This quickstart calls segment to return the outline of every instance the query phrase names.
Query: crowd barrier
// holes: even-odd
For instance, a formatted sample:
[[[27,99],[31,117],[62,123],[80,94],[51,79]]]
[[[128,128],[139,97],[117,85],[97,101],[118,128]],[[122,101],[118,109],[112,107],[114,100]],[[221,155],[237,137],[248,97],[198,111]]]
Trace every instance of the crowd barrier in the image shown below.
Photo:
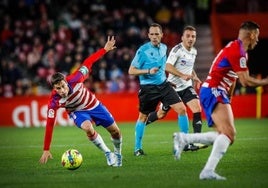
[[[4,98],[0,98],[0,126],[28,127],[45,127],[48,96],[26,96],[24,97]],[[123,93],[125,94],[107,94],[97,95],[98,99],[108,108],[113,115],[117,122],[135,122],[138,116],[138,101],[137,94]],[[232,102],[232,107],[236,118],[252,118],[256,117],[256,95],[248,95],[234,96]],[[73,121],[68,118],[68,116],[63,108],[58,111],[57,124],[63,126],[68,126],[73,125]],[[263,94],[260,102],[261,106],[261,117],[268,117],[268,94]],[[172,109],[167,116],[163,121],[170,120],[177,120],[177,115]],[[192,119],[192,114],[188,109],[189,113],[189,119]],[[204,114],[202,114],[202,115],[204,119]]]

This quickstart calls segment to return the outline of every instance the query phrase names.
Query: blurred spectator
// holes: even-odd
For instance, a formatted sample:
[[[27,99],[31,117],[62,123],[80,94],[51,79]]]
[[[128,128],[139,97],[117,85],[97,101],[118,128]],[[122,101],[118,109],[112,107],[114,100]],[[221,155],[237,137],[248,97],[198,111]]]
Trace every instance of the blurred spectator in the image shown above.
[[[117,77],[115,78],[110,80],[106,82],[106,88],[107,88],[106,92],[109,93],[118,93],[125,92],[126,90],[126,84],[124,80],[121,79],[123,78]]]
[[[30,80],[26,79],[18,79],[16,83],[15,91],[15,95],[19,96],[23,96],[27,95],[28,96],[33,94],[33,92],[32,88],[33,88]]]
[[[172,15],[171,10],[164,5],[162,5],[162,6],[157,12],[155,16],[155,20],[164,27],[168,25],[170,21]]]
[[[131,93],[134,93],[138,91],[139,87],[139,85],[137,81],[136,82],[136,77],[132,75],[128,75],[127,78],[127,82],[126,80],[127,85],[126,88],[127,86],[127,91]]]
[[[100,60],[102,61],[98,64],[97,68],[95,68],[96,73],[92,75],[95,75],[95,79],[96,81],[105,82],[109,80],[110,79],[109,74],[109,70],[107,64],[108,63],[104,60]]]
[[[3,28],[3,30],[1,32],[1,45],[8,46],[9,46],[10,41],[14,35],[14,33],[11,29],[10,26],[10,22],[5,22]]]
[[[61,70],[62,73],[66,75],[69,73],[73,65],[73,59],[71,55],[66,55],[62,61],[58,63],[57,67],[56,68],[57,70]]]
[[[14,61],[12,60],[7,60],[5,59],[1,61],[2,75],[3,92],[3,96],[7,97],[11,97],[15,95],[16,95],[16,88],[17,84],[22,77],[22,74],[18,67],[16,66]]]
[[[181,34],[185,25],[184,8],[180,6],[176,6],[178,7],[174,7],[174,9],[168,25],[172,32],[179,33]]]
[[[123,77],[123,73],[119,67],[115,64],[114,63],[111,67],[111,68],[109,72],[110,78],[111,80],[115,80],[119,78],[119,79],[123,79],[124,75]]]

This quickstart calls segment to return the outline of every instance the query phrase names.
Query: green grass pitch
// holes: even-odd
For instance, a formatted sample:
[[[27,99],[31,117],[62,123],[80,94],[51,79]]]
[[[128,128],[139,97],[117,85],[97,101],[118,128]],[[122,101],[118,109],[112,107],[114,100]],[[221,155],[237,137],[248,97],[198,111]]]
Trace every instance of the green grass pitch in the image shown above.
[[[104,155],[91,143],[87,139],[84,132],[75,127],[55,127],[53,140],[51,150],[53,157],[46,165],[42,165],[38,162],[42,152],[44,128],[22,128],[0,127],[0,147],[1,151],[0,164],[0,188],[41,188],[46,187],[55,188],[68,187],[81,188],[85,187],[92,188],[131,188],[133,187],[144,188],[203,187],[207,188],[232,187],[255,188],[268,187],[268,119],[236,119],[237,137],[235,143],[231,146],[226,154],[220,162],[217,168],[217,172],[221,175],[227,177],[227,181],[199,181],[199,174],[205,163],[211,150],[211,147],[194,152],[184,152],[180,161],[175,161],[172,154],[172,133],[178,130],[176,122],[160,121],[150,125],[146,128],[143,146],[147,155],[143,157],[133,157],[134,139],[134,132],[135,122],[125,123],[120,123],[119,125],[123,134],[123,166],[119,168],[110,167],[106,165],[106,161]],[[81,167],[74,171],[70,171],[63,168],[60,162],[62,153],[69,148],[74,148],[79,150],[83,156],[83,163]],[[108,132],[100,126],[95,128],[102,136],[110,148],[112,148]],[[203,131],[211,130],[204,123]]]

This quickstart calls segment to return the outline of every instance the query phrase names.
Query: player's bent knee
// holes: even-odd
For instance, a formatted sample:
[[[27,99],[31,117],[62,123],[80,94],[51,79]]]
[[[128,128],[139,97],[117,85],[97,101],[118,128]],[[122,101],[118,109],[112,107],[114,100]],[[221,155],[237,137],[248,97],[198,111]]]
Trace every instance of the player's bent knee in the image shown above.
[[[225,135],[229,138],[230,141],[230,144],[233,144],[235,140],[235,136],[234,132],[229,132],[227,133],[221,133]]]

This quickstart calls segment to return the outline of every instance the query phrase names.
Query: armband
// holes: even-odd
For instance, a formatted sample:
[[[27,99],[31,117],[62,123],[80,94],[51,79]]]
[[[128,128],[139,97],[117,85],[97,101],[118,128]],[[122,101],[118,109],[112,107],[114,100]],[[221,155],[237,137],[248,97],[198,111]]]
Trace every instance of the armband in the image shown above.
[[[88,74],[89,71],[87,67],[85,66],[83,66],[78,70],[84,75]]]

